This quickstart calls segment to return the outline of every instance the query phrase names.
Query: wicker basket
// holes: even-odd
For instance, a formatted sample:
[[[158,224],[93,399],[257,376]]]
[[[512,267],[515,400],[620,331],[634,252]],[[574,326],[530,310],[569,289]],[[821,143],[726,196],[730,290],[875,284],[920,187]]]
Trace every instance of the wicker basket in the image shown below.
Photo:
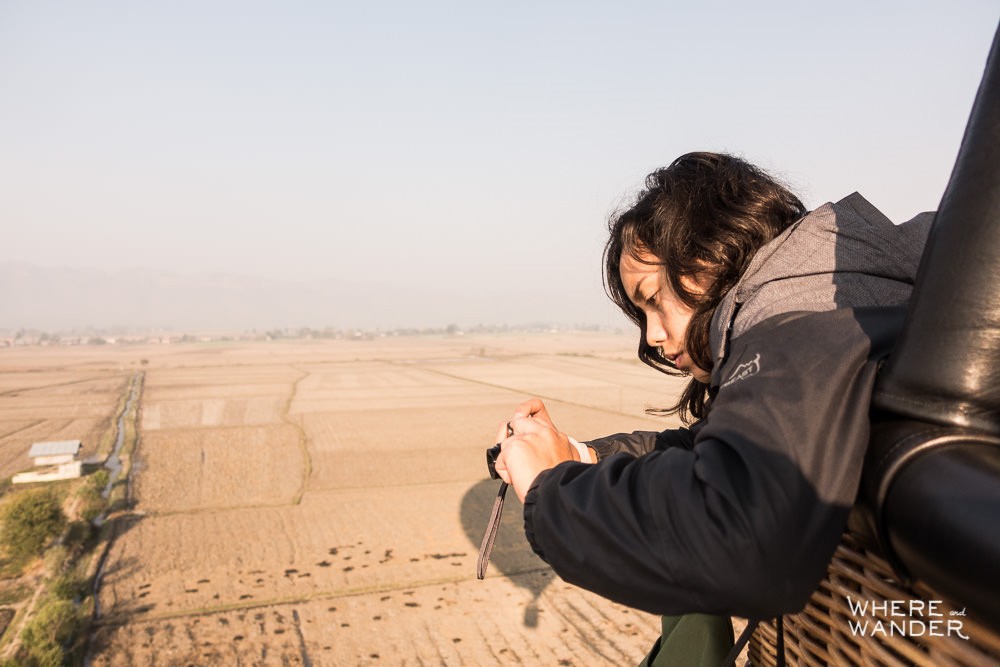
[[[965,616],[951,615],[956,609],[938,595],[920,586],[909,588],[900,583],[885,560],[864,548],[851,534],[846,532],[832,559],[826,576],[801,613],[783,616],[784,657],[788,665],[916,665],[934,667],[950,665],[976,667],[1000,664],[1000,636]],[[752,666],[777,664],[777,629],[774,621],[761,623],[750,640],[748,652]],[[877,602],[877,608],[854,614],[848,596],[855,602]],[[935,617],[920,613],[920,604],[934,604]],[[932,620],[936,620],[934,636],[928,629]],[[864,622],[868,623],[866,631],[861,629]]]

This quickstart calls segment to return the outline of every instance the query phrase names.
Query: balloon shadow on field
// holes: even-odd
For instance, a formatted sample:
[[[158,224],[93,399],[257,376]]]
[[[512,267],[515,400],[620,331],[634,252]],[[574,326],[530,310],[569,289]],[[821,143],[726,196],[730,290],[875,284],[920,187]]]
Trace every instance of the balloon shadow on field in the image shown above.
[[[523,517],[523,506],[512,489],[508,489],[502,516],[487,570],[487,578],[491,571],[498,571],[518,586],[531,592],[532,598],[524,611],[524,626],[537,628],[538,618],[538,608],[537,603],[539,596],[552,579],[551,573],[544,564],[532,551],[524,534]],[[460,519],[466,536],[478,552],[483,539],[500,485],[499,481],[487,479],[474,484],[464,495],[461,502]]]

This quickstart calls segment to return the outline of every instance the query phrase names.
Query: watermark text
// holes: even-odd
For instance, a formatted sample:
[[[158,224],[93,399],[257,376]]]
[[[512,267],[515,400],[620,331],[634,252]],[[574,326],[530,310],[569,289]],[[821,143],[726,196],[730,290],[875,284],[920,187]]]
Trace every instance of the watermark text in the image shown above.
[[[855,599],[850,596],[845,597],[853,619],[847,621],[853,636],[870,637],[887,637],[891,636],[914,637],[937,637],[956,636],[966,640],[970,639],[964,632],[964,622],[965,610],[955,611],[945,611],[941,600],[877,600]]]

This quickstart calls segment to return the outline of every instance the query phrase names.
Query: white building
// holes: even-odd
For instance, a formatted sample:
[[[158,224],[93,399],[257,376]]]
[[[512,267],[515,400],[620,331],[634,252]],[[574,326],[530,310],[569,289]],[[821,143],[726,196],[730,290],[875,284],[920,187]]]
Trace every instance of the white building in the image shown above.
[[[12,476],[12,483],[26,483],[50,481],[80,477],[82,473],[82,463],[79,458],[79,454],[82,444],[80,440],[70,440],[66,441],[44,442],[33,443],[29,451],[29,457],[34,459],[35,470]]]

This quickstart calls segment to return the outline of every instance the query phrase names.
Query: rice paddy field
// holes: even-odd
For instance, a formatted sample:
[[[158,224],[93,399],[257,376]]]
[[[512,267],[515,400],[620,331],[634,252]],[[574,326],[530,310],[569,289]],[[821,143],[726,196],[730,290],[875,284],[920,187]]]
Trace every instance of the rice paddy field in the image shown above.
[[[515,406],[532,395],[542,397],[558,427],[579,439],[630,430],[661,430],[671,423],[645,414],[644,408],[671,403],[682,382],[649,370],[635,359],[633,334],[569,333],[480,336],[388,337],[365,341],[317,340],[64,348],[43,347],[0,350],[0,466],[6,476],[30,467],[26,449],[37,440],[81,438],[85,454],[95,452],[134,371],[145,372],[128,514],[122,517],[99,578],[97,631],[90,652],[92,665],[363,665],[442,664],[619,665],[639,662],[659,633],[659,619],[615,604],[562,582],[530,549],[523,535],[520,504],[511,492],[486,580],[475,579],[475,559],[499,482],[488,480],[483,453]]]

